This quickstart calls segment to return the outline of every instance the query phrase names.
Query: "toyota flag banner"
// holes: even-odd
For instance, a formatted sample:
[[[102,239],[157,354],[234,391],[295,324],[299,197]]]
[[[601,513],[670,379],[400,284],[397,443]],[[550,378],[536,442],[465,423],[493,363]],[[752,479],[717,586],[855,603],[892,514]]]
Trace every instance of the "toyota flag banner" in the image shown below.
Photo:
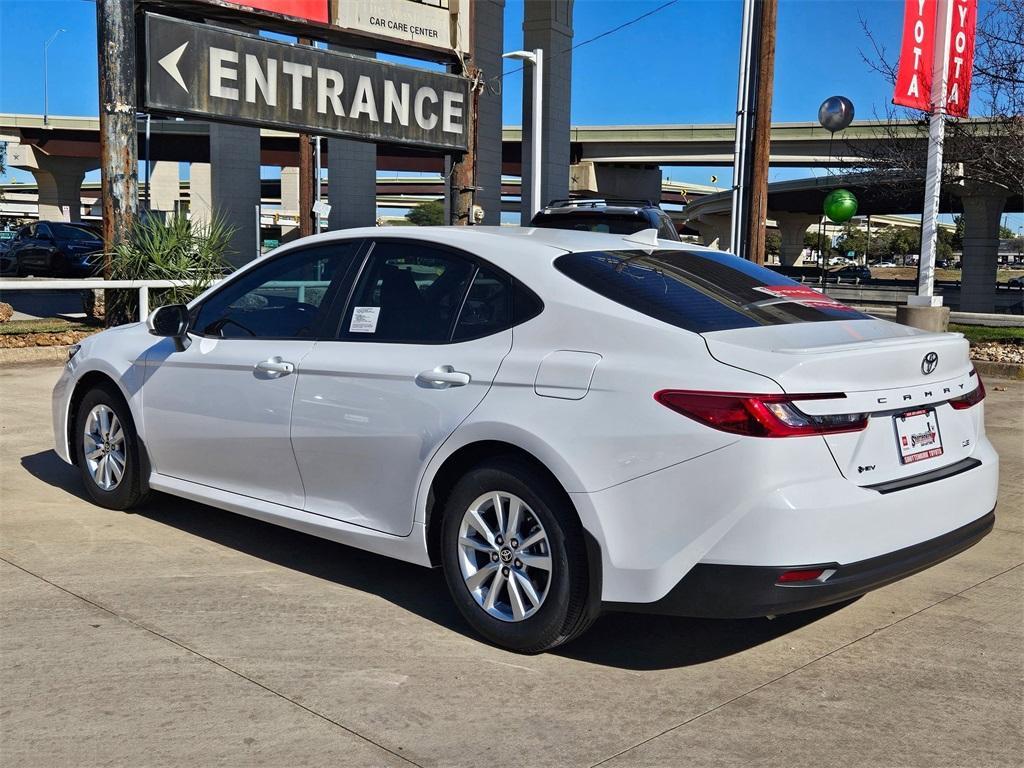
[[[896,104],[929,112],[939,107],[952,116],[966,117],[968,113],[977,13],[977,0],[905,0],[905,12],[901,51],[893,101]],[[941,83],[932,81],[936,70],[945,74],[945,104],[938,103],[942,97]]]
[[[948,114],[958,117],[966,117],[968,113],[974,53],[975,34],[977,14],[977,0],[954,0],[948,49],[946,110]]]
[[[905,0],[905,11],[901,51],[893,101],[896,104],[930,112],[935,38],[936,0]]]

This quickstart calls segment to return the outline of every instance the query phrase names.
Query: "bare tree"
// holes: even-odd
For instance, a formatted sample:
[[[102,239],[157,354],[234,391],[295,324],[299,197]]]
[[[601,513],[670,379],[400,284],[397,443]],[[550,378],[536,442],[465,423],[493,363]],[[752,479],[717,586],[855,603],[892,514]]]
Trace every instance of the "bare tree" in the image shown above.
[[[976,117],[961,119],[949,117],[946,122],[943,177],[943,186],[971,183],[997,184],[1017,192],[1024,189],[1024,3],[1019,0],[988,0],[978,22],[972,82],[972,98]],[[880,141],[867,159],[869,167],[876,171],[875,178],[882,183],[905,185],[924,178],[927,158],[928,117],[920,112],[895,106],[887,106],[882,137],[901,141]],[[895,83],[898,62],[892,58],[862,17],[861,24],[868,41],[868,50],[860,52],[868,67]]]

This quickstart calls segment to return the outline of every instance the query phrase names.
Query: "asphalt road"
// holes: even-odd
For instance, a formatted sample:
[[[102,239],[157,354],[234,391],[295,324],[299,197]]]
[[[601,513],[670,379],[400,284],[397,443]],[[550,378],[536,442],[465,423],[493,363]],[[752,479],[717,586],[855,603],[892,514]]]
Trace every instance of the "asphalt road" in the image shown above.
[[[59,371],[53,367],[0,368],[0,764],[14,766],[510,766],[900,766],[1020,766],[1024,747],[1024,384],[988,381],[987,420],[1004,465],[997,529],[978,545],[950,561],[837,609],[775,619],[725,622],[608,614],[583,639],[554,653],[522,657],[487,646],[473,637],[449,602],[441,575],[167,496],[155,499],[136,515],[102,510],[84,501],[76,473],[51,451],[48,392]]]

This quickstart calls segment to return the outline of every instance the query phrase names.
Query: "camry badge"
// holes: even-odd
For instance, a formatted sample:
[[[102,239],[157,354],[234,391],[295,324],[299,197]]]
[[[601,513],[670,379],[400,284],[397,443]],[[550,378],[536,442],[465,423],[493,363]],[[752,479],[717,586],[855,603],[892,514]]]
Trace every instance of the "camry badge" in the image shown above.
[[[924,375],[928,375],[932,373],[936,370],[938,363],[938,355],[934,352],[929,352],[923,358],[921,366],[921,370]]]

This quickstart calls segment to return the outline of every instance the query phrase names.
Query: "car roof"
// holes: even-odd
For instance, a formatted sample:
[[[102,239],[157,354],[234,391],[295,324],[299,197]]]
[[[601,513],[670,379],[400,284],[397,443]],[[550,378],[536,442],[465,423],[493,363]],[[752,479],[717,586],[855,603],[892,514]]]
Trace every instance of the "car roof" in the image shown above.
[[[525,242],[540,249],[556,249],[563,252],[610,250],[635,250],[649,248],[688,250],[710,250],[703,246],[661,239],[656,244],[638,241],[641,233],[623,235],[585,231],[534,227],[502,226],[476,226],[383,227],[367,227],[333,231],[312,236],[288,244],[287,249],[303,244],[310,244],[357,238],[417,239],[466,249],[485,257],[494,246],[520,246]]]

